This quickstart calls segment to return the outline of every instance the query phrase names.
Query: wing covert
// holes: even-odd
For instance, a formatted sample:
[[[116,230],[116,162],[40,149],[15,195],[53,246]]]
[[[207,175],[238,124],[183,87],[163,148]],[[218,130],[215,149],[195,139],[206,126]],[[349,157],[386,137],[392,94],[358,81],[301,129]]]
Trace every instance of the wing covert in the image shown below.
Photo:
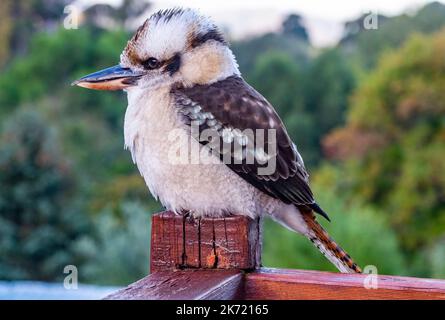
[[[212,150],[216,150],[220,158],[227,166],[252,185],[271,196],[289,204],[302,205],[311,205],[315,203],[312,192],[308,184],[308,175],[302,159],[295,145],[291,140],[282,121],[270,103],[239,76],[233,76],[224,80],[208,85],[198,85],[190,87],[175,86],[172,91],[172,95],[181,120],[188,125],[196,127],[199,134],[197,138],[201,144],[208,145]]]

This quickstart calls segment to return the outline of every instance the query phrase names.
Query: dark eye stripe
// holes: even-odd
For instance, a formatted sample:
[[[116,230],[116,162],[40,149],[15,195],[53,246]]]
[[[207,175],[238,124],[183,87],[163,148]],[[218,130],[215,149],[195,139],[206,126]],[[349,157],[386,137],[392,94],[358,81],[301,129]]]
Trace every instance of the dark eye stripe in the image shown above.
[[[180,67],[181,62],[181,58],[179,53],[176,53],[173,57],[165,62],[165,71],[170,73],[170,75],[172,75],[178,71]]]
[[[160,61],[153,57],[151,57],[139,63],[147,70],[153,70],[158,69],[163,66],[163,72],[169,72],[171,76],[172,75],[178,71],[180,67],[181,60],[180,55],[181,54],[177,53],[171,58],[167,60],[161,61]]]

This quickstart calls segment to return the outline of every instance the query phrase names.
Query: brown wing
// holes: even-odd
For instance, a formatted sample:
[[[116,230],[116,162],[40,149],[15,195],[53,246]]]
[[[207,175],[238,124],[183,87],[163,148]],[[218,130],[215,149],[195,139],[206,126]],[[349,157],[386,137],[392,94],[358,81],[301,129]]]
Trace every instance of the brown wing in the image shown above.
[[[286,203],[311,207],[316,205],[311,191],[308,184],[308,174],[305,169],[303,161],[278,115],[268,101],[238,76],[233,76],[210,85],[198,85],[188,88],[177,86],[171,91],[180,117],[187,125],[196,124],[200,134],[200,142],[214,148],[219,145],[218,152],[223,162],[241,177],[265,193]],[[203,139],[201,134],[209,130],[217,134],[218,140],[216,144],[214,139],[210,144],[208,139]],[[263,131],[264,139],[257,133]],[[226,153],[228,144],[230,152]]]

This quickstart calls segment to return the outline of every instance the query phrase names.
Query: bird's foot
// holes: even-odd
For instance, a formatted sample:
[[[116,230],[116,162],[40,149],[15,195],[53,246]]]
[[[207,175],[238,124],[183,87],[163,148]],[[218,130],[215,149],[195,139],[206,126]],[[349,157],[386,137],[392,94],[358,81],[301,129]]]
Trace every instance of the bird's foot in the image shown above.
[[[197,225],[198,225],[199,218],[197,218],[194,216],[192,211],[184,211],[183,214],[184,221],[190,224]]]

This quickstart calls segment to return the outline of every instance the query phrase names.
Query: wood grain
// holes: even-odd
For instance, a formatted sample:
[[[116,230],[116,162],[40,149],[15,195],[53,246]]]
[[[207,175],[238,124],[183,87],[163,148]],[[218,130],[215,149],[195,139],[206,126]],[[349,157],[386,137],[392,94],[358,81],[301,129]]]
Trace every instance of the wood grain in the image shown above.
[[[225,218],[217,218],[189,220],[170,212],[163,212],[152,216],[151,254],[150,267],[150,272],[166,271],[170,270],[191,268],[214,269],[253,269],[259,267],[261,263],[261,221],[242,216],[233,216]]]
[[[127,287],[112,294],[106,297],[105,300],[225,300],[240,299],[242,294],[243,276],[241,272],[236,270],[185,270],[187,271],[164,272],[158,272],[151,274]]]
[[[301,270],[292,270],[263,268],[246,275],[244,298],[256,300],[287,300],[291,299],[308,300],[340,300],[344,299],[353,300],[364,300],[391,299],[404,300],[445,299],[445,280],[427,279],[414,278],[410,277],[386,276],[382,275],[377,277],[377,289],[366,289],[364,284],[365,278],[370,275],[362,274],[347,274]]]

